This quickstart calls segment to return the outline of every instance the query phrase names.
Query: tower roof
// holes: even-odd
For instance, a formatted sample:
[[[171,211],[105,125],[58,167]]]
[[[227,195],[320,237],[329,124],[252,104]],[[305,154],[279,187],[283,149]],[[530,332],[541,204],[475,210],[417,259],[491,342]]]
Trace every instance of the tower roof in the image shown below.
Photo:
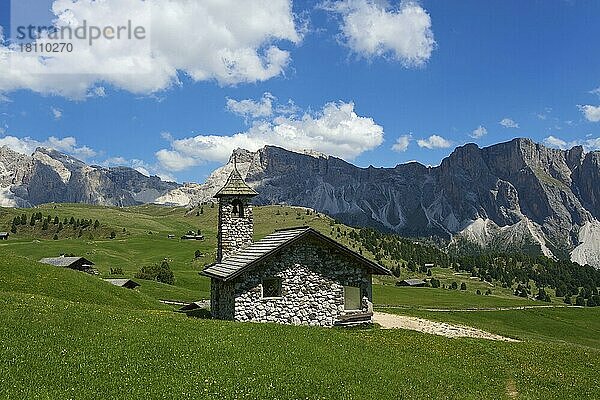
[[[249,196],[253,197],[259,194],[257,192],[247,185],[234,164],[234,168],[227,180],[226,184],[216,193],[214,197],[219,198],[219,197],[231,195],[236,196]]]

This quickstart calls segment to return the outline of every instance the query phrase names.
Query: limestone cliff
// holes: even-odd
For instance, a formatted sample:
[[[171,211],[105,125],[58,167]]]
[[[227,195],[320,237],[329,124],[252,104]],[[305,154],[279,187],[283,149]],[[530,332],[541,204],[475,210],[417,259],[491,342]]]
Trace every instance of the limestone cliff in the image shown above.
[[[3,146],[0,150],[0,206],[11,207],[23,207],[52,202],[65,202],[125,206],[152,202],[157,198],[178,187],[177,183],[165,182],[157,177],[147,177],[133,169],[122,167],[106,168],[98,166],[89,166],[74,158],[51,149],[38,148],[31,157],[13,151]]]
[[[309,207],[329,214],[351,225],[370,226],[404,235],[422,236],[440,235],[453,240],[462,237],[483,246],[503,250],[525,250],[560,257],[571,257],[579,262],[600,266],[600,246],[595,245],[600,234],[597,220],[600,214],[600,152],[585,153],[580,146],[566,151],[549,148],[528,139],[517,139],[485,148],[472,144],[459,147],[437,167],[427,167],[415,162],[398,165],[393,168],[360,168],[334,157],[296,153],[268,145],[256,152],[235,150],[238,165],[250,185],[260,193],[254,201],[259,204],[287,204]],[[189,196],[189,204],[209,200],[223,182],[232,167],[233,156],[228,164],[214,172],[205,184],[196,186],[194,195]]]

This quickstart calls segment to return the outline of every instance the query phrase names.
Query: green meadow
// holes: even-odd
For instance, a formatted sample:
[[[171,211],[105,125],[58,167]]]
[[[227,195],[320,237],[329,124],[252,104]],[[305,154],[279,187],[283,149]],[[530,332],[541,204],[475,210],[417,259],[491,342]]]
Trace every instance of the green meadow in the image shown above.
[[[160,303],[159,299],[190,301],[209,297],[209,281],[197,273],[214,258],[216,239],[216,211],[205,205],[202,215],[184,209],[147,206],[121,209],[75,205],[47,205],[34,210],[64,218],[98,219],[102,226],[79,237],[66,236],[53,241],[54,232],[44,232],[25,226],[7,241],[0,243],[0,361],[4,371],[0,376],[0,398],[5,399],[156,399],[359,399],[370,398],[393,399],[459,398],[474,399],[598,399],[600,358],[600,308],[542,308],[500,311],[459,311],[463,309],[530,306],[546,304],[512,296],[509,291],[494,287],[490,296],[476,295],[475,290],[489,285],[442,269],[433,271],[441,280],[467,282],[467,291],[394,287],[394,279],[378,279],[374,288],[374,301],[381,310],[473,326],[522,340],[516,344],[475,339],[451,339],[403,330],[318,328],[230,322],[188,317]],[[92,275],[36,263],[39,258],[73,252],[94,261],[103,278],[110,275],[110,268],[122,268],[123,276],[130,277],[141,267],[167,259],[175,275],[175,286],[145,280],[137,291],[115,287]],[[310,225],[329,235],[332,221],[326,216],[288,207],[255,207],[256,238],[263,237],[279,226]],[[8,230],[13,217],[29,210],[0,209],[0,230]],[[177,239],[188,230],[199,229],[204,233],[205,241],[188,242]],[[194,251],[200,250],[204,255],[195,260]],[[427,309],[453,309],[452,313]],[[114,240],[105,236],[114,230]],[[343,236],[340,240],[352,246]]]
[[[444,312],[426,311],[414,309],[386,309],[381,311],[415,316],[432,320],[470,326],[525,341],[531,340],[562,345],[566,343],[591,349],[600,349],[600,308],[577,308],[573,307],[551,308],[536,307],[531,309],[518,310],[478,311],[456,311]]]

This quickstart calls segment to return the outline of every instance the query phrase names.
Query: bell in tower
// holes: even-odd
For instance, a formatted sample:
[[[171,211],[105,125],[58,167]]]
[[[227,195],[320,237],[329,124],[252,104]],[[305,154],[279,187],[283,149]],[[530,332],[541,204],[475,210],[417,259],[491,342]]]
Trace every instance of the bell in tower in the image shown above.
[[[236,163],[234,158],[234,168],[229,177],[225,185],[217,192],[215,196],[218,200],[219,209],[217,262],[221,261],[237,251],[251,244],[253,239],[253,220],[252,207],[250,201],[258,193],[248,186],[243,179],[237,169]]]

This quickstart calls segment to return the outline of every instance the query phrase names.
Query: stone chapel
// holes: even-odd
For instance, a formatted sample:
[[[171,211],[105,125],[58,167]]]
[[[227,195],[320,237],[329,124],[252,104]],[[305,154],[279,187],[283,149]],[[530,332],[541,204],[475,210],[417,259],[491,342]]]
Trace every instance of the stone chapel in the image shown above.
[[[211,278],[211,312],[214,318],[227,320],[327,326],[372,322],[372,274],[391,274],[389,270],[368,259],[312,228],[305,226],[278,230],[258,241],[253,241],[253,214],[251,201],[258,193],[247,185],[235,166],[226,183],[215,195],[218,200],[218,245],[216,262],[206,267],[201,273]]]

